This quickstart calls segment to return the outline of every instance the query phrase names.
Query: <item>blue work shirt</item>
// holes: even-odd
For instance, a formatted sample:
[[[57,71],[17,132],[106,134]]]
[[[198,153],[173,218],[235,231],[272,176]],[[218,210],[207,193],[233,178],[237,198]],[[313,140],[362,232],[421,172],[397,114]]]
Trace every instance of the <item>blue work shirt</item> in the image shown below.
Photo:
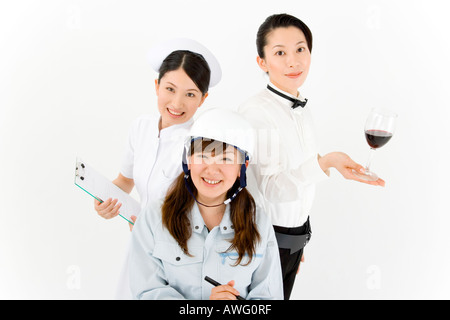
[[[234,266],[238,255],[235,250],[229,251],[230,241],[234,236],[234,231],[230,217],[230,209],[228,204],[220,224],[208,232],[196,202],[190,215],[192,234],[187,243],[189,252],[192,256],[186,255],[166,228],[162,225],[161,202],[154,202],[149,205],[139,216],[133,228],[130,258],[129,262],[131,291],[134,299],[209,299],[213,286],[204,280],[206,275],[222,284],[227,284],[230,280],[235,280],[235,288],[245,299],[283,299],[283,288],[279,253],[273,227],[268,217],[257,206],[256,217],[256,223],[261,239],[257,244],[255,253],[250,264],[244,266],[248,261],[248,256],[244,257],[240,265]]]

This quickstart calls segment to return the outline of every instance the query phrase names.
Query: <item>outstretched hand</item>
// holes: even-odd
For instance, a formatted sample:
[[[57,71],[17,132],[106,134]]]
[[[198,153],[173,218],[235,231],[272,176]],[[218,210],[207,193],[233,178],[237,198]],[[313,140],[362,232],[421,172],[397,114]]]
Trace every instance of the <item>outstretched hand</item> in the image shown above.
[[[375,181],[368,181],[361,179],[354,174],[353,171],[354,170],[361,173],[365,171],[364,167],[354,161],[346,154],[342,152],[331,152],[323,157],[319,158],[319,163],[324,171],[331,167],[333,167],[340,172],[342,176],[346,179],[377,186],[385,187],[385,181],[380,178]]]

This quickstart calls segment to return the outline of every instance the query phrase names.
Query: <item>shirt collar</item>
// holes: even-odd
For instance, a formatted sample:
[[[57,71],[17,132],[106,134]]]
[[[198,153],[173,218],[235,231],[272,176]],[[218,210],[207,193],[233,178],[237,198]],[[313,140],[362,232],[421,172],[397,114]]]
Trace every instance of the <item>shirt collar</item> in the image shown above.
[[[167,137],[171,137],[173,138],[174,133],[177,132],[177,136],[181,136],[184,138],[187,134],[194,122],[193,118],[192,118],[187,121],[183,123],[179,124],[172,125],[159,131],[159,137],[162,138]],[[158,122],[158,126],[159,126],[159,122],[161,118],[159,118]]]
[[[298,93],[298,96],[295,96],[287,92],[280,89],[272,83],[269,81],[268,85],[274,89],[286,95],[295,99],[298,99],[302,101],[305,101],[305,98],[302,97],[300,93]],[[284,105],[289,107],[290,109],[293,103],[290,101],[280,96],[275,93],[271,92],[270,90],[266,89],[269,93],[272,96],[278,101]],[[302,108],[298,108],[296,109],[300,109]]]
[[[199,204],[195,203],[192,210],[192,227],[191,225],[193,232],[195,232],[201,234],[206,226],[199,210],[198,205]],[[228,234],[234,232],[234,227],[232,224],[230,213],[230,205],[228,204],[227,203],[224,215],[218,227],[219,227],[221,233],[224,234]]]
[[[227,203],[224,215],[220,224],[220,230],[222,234],[228,234],[234,232],[234,227],[231,220],[230,209],[230,205],[228,204]]]

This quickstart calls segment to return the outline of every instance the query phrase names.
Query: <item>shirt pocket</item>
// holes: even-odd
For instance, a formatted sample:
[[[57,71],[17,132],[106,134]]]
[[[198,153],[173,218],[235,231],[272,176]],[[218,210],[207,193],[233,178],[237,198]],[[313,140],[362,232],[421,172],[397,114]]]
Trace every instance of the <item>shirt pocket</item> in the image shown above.
[[[153,256],[161,260],[168,283],[172,287],[176,288],[182,294],[186,289],[191,290],[194,288],[201,290],[201,280],[203,256],[203,247],[189,247],[189,253],[191,256],[186,255],[180,247],[176,244],[161,242],[156,242],[153,252]]]
[[[249,269],[255,269],[259,264],[263,255],[263,253],[258,250],[253,256],[251,261],[249,263],[249,255],[245,254],[240,264],[236,266],[235,265],[239,256],[238,252],[235,250],[229,250],[231,244],[222,245],[224,244],[220,244],[215,247],[220,260],[220,264],[224,266],[243,267]]]
[[[249,256],[245,255],[239,265],[235,265],[239,256],[236,250],[232,250],[228,251],[230,244],[225,245],[219,245],[215,247],[219,258],[219,262],[218,267],[220,271],[220,278],[219,282],[221,281],[225,283],[231,280],[235,280],[235,288],[244,296],[247,294],[249,286],[251,285],[253,274],[258,266],[260,265],[263,255],[260,249],[253,256],[251,261],[249,264]]]
[[[175,167],[176,166],[172,166],[172,168],[168,167],[164,167],[162,170],[163,177],[169,180],[173,180],[178,177],[181,173],[180,167],[181,168],[182,166],[180,161],[180,165]]]
[[[162,193],[162,197],[165,197],[167,192],[171,189],[172,186],[175,182],[181,173],[181,163],[178,169],[178,167],[163,167],[161,171],[161,176],[159,187]]]

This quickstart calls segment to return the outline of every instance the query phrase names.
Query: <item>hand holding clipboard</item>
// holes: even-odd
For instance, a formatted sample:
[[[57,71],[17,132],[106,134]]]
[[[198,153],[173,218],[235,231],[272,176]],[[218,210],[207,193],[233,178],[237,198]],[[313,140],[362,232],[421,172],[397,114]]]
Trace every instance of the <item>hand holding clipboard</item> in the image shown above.
[[[88,194],[101,203],[105,200],[112,199],[119,199],[116,201],[121,203],[120,212],[120,216],[131,224],[134,224],[130,217],[133,215],[137,217],[141,209],[140,203],[129,195],[86,163],[79,158],[77,158],[75,172],[75,185],[76,185]]]

